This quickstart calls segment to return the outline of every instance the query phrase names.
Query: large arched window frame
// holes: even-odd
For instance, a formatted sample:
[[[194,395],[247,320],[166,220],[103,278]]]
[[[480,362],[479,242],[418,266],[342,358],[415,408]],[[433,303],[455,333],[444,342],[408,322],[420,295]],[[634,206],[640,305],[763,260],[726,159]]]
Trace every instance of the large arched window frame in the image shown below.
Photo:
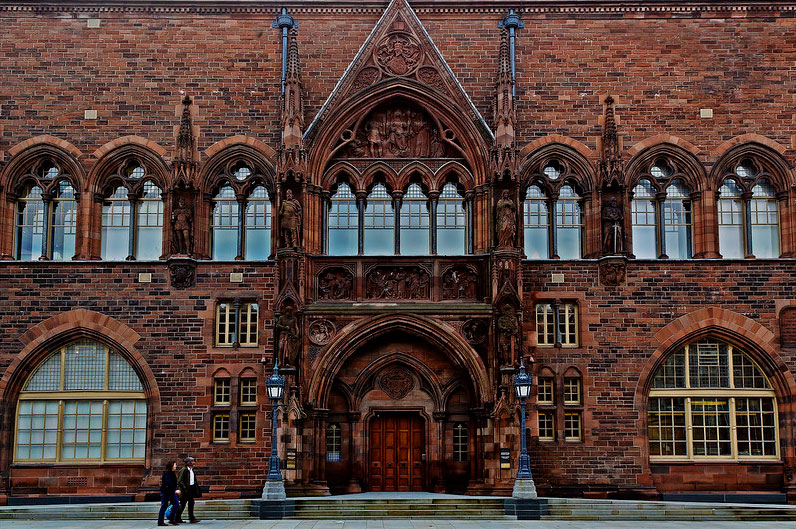
[[[630,193],[633,249],[634,257],[652,259],[656,258],[691,259],[694,253],[692,191],[689,183],[691,179],[678,161],[666,156],[657,156],[641,170]]]
[[[49,354],[36,368],[26,382],[19,396],[15,423],[13,456],[16,463],[95,463],[144,462],[146,450],[147,405],[143,385],[135,370],[121,354],[97,342],[81,340],[62,347]]]
[[[210,255],[213,260],[267,260],[272,252],[272,236],[273,208],[272,195],[263,172],[250,162],[242,159],[232,159],[217,176],[214,192],[210,201]]]
[[[79,199],[78,189],[71,175],[67,174],[60,163],[49,157],[45,157],[32,164],[27,173],[20,179],[22,191],[18,195],[15,220],[14,240],[14,258],[20,260],[70,260],[75,256],[77,232],[77,203]]]
[[[778,179],[759,161],[752,157],[743,157],[734,163],[724,164],[729,166],[722,174],[717,199],[719,218],[719,253],[726,258],[778,258],[782,253],[779,202],[782,193],[778,193],[775,183]],[[731,206],[734,214],[730,223],[726,212]]]
[[[341,180],[326,197],[325,205],[326,231],[324,251],[330,255],[465,255],[472,252],[472,193],[466,193],[454,182],[446,181],[440,190],[428,189],[423,181],[411,180],[404,189],[392,190],[385,180],[374,180],[369,189],[355,192],[348,181]]]
[[[756,362],[740,347],[718,340],[710,338],[688,344],[672,352],[654,373],[648,398],[647,427],[651,461],[686,460],[780,460],[778,413],[776,395],[768,379]]]
[[[581,259],[585,251],[585,225],[583,184],[584,176],[567,160],[561,157],[554,156],[543,159],[532,168],[527,179],[523,197],[523,236],[526,259]]]
[[[135,157],[131,157],[118,164],[115,172],[107,178],[105,183],[102,204],[101,258],[105,260],[156,260],[163,254],[164,203],[158,177],[151,172],[147,164]]]

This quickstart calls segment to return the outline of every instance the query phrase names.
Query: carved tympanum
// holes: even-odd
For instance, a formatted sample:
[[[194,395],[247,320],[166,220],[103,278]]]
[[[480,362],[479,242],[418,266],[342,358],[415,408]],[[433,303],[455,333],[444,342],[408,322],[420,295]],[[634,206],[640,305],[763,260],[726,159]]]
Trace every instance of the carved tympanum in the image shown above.
[[[443,274],[442,281],[442,299],[475,299],[477,296],[478,274],[470,268],[465,266],[457,266],[449,269]]]
[[[426,112],[408,102],[402,103],[378,109],[365,118],[355,133],[350,144],[341,151],[341,158],[431,158],[452,157],[452,151],[444,140],[436,123]]]
[[[422,61],[423,51],[419,42],[411,34],[400,32],[387,35],[374,50],[374,62],[386,73],[390,75],[401,76],[406,75],[413,72]]]
[[[325,345],[331,341],[336,332],[334,324],[328,320],[323,319],[321,320],[315,320],[310,324],[308,332],[309,338],[311,342],[317,345]]]
[[[318,284],[318,300],[342,300],[351,299],[353,288],[353,276],[351,272],[344,268],[330,268],[323,271],[319,277]]]
[[[373,299],[428,299],[430,279],[428,272],[417,266],[398,266],[396,267],[376,267],[367,274],[367,297]]]
[[[380,378],[380,387],[388,396],[396,400],[403,399],[414,387],[414,379],[407,368],[396,366],[385,372]]]

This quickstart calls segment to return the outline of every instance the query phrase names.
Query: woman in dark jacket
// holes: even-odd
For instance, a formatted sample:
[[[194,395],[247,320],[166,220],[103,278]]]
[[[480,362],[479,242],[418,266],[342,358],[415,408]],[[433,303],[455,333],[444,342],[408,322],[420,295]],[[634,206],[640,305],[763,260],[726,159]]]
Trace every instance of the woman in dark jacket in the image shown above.
[[[163,526],[167,525],[164,521],[164,515],[170,501],[174,505],[169,519],[172,524],[176,524],[175,520],[179,509],[179,503],[177,485],[177,477],[176,473],[177,463],[174,461],[168,463],[166,470],[162,476],[160,493],[161,497],[161,505],[158,517],[158,526]]]

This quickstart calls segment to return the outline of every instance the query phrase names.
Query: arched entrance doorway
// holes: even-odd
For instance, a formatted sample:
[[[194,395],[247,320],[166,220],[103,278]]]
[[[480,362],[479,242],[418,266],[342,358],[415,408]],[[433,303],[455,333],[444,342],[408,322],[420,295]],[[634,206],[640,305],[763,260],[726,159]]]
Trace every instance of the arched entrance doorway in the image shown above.
[[[482,466],[479,431],[480,410],[484,388],[488,387],[484,366],[480,358],[445,325],[428,317],[404,316],[381,316],[363,321],[337,340],[338,348],[331,344],[314,373],[310,396],[317,395],[317,402],[327,410],[325,420],[315,433],[325,436],[325,442],[315,445],[325,449],[319,470],[333,493],[359,491],[424,491],[463,492],[470,480],[477,477]]]

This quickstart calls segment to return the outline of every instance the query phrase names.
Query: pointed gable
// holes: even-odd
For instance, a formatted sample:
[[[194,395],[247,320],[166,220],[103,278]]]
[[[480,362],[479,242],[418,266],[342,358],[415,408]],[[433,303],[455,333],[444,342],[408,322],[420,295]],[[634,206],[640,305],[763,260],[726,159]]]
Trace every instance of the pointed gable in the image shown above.
[[[315,118],[308,128],[304,136],[307,143],[311,143],[321,124],[349,99],[373,85],[389,80],[399,78],[412,83],[419,83],[430,88],[452,102],[475,124],[486,142],[494,142],[494,137],[488,125],[468,96],[413,10],[405,0],[392,0],[368,37],[365,41]]]

